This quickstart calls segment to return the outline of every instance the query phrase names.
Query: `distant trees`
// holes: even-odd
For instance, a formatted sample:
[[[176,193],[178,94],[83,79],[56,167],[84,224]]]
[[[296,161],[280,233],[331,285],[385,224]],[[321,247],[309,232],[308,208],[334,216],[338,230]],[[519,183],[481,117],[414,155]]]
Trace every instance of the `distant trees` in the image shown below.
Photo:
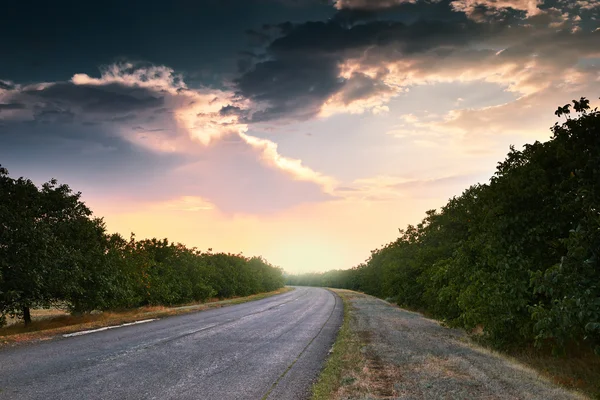
[[[148,239],[137,241],[133,235],[127,242],[117,234],[110,236],[105,271],[114,271],[108,275],[117,279],[107,287],[107,291],[114,290],[104,308],[126,308],[143,305],[170,305],[201,301],[214,297],[224,298],[236,296],[243,296],[277,289],[283,286],[283,273],[281,269],[273,266],[263,259],[258,257],[249,258],[238,254],[212,253],[203,253],[194,248],[190,249],[183,245],[172,243],[167,240]]]
[[[511,147],[506,159],[498,164],[496,172],[488,184],[472,186],[460,196],[453,198],[439,211],[431,210],[420,224],[408,227],[397,240],[373,252],[366,262],[350,270],[335,272],[335,286],[356,289],[384,298],[393,298],[398,304],[423,310],[453,325],[468,328],[481,327],[487,339],[498,346],[510,346],[533,342],[561,351],[573,344],[593,346],[600,352],[600,114],[597,109],[590,110],[588,99],[573,100],[575,116],[571,118],[571,104],[560,107],[555,114],[568,117],[564,124],[555,124],[551,141],[525,145],[521,151]],[[330,286],[331,273],[289,277],[289,283]]]
[[[250,258],[234,254],[204,253],[164,239],[136,240],[133,234],[128,241],[117,234],[107,235],[103,220],[92,217],[92,212],[80,199],[81,193],[73,193],[69,186],[52,181],[45,183],[39,189],[31,180],[23,178],[12,179],[5,168],[0,167],[0,327],[8,315],[22,317],[26,324],[31,323],[30,308],[58,305],[76,313],[118,308],[127,308],[150,304],[171,305],[205,300],[215,296],[223,298],[274,290],[284,285],[282,271],[259,257]]]

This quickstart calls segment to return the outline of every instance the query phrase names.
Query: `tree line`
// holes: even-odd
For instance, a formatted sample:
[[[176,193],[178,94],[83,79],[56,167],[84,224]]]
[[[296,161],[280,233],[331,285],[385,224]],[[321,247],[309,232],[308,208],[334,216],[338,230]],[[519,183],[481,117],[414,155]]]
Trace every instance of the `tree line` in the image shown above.
[[[31,322],[30,308],[61,306],[76,314],[97,310],[120,309],[151,305],[171,305],[204,301],[213,297],[224,298],[249,295],[278,289],[284,285],[282,269],[274,266],[261,257],[248,257],[238,254],[204,252],[178,243],[155,239],[137,240],[133,234],[128,240],[117,234],[108,234],[102,219],[93,217],[92,211],[81,201],[81,193],[74,193],[68,185],[52,180],[39,187],[27,178],[11,178],[6,169],[0,166],[0,326],[5,324],[7,316],[20,317],[27,324]]]
[[[588,99],[582,98],[557,109],[555,114],[567,120],[551,128],[552,136],[548,142],[528,144],[520,151],[512,147],[505,160],[499,163],[490,183],[473,185],[440,209],[428,211],[420,224],[408,226],[395,241],[373,251],[365,262],[351,269],[286,277],[288,284],[348,288],[391,300],[402,306],[423,311],[451,325],[469,329],[480,328],[486,340],[499,347],[527,345],[549,346],[560,353],[578,346],[592,346],[600,355],[600,111],[590,109]]]

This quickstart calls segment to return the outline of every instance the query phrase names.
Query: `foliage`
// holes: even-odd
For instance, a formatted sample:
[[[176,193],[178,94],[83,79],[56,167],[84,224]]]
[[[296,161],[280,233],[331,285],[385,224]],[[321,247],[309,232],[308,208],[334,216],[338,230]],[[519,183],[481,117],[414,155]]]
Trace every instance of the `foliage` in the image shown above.
[[[80,193],[73,193],[67,185],[58,185],[54,179],[38,188],[28,178],[10,179],[7,169],[1,169],[0,174],[0,196],[3,200],[0,209],[0,269],[2,277],[0,289],[0,306],[1,314],[21,315],[28,321],[29,306],[49,306],[61,300],[71,300],[76,305],[83,288],[78,284],[84,282],[87,276],[94,275],[91,271],[97,267],[98,259],[102,257],[104,228],[102,221],[91,217],[91,212],[80,200]]]
[[[282,269],[273,266],[261,257],[248,258],[239,254],[203,253],[194,248],[157,239],[136,240],[133,234],[128,241],[117,234],[107,235],[102,219],[92,217],[92,212],[80,199],[81,193],[73,193],[68,186],[52,180],[38,188],[30,179],[9,177],[7,170],[0,167],[0,284],[0,327],[9,315],[23,317],[28,324],[29,307],[63,306],[75,313],[150,305],[170,305],[202,301],[214,296],[221,298],[249,295],[274,290],[284,285]]]
[[[552,127],[552,140],[525,145],[521,151],[511,147],[506,159],[498,164],[496,172],[489,183],[470,187],[460,196],[453,198],[439,211],[431,210],[420,224],[408,227],[397,240],[373,252],[366,262],[349,270],[286,277],[289,284],[338,287],[358,290],[384,298],[393,298],[399,305],[424,310],[454,326],[483,330],[484,337],[499,347],[518,346],[532,342],[539,346],[550,346],[558,353],[574,346],[592,346],[600,353],[600,116],[598,109],[590,110],[588,99],[582,98],[557,109],[555,115],[567,117],[565,122]]]

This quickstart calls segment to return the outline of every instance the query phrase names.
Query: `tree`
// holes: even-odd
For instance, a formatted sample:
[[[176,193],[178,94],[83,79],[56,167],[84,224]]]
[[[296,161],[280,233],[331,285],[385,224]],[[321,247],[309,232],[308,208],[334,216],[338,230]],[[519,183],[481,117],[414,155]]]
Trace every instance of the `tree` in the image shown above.
[[[489,342],[499,347],[537,343],[562,352],[571,345],[593,346],[600,355],[600,111],[590,109],[588,99],[582,98],[559,108],[555,113],[559,117],[566,116],[566,121],[553,127],[551,141],[526,144],[521,151],[511,147],[504,161],[500,162],[489,184],[474,185],[461,195],[450,200],[439,212],[429,211],[421,223],[401,231],[401,237],[380,249],[374,250],[366,263],[346,272],[346,285],[380,297],[391,297],[400,305],[424,310],[455,325],[468,329],[479,328]],[[290,277],[287,281],[329,285],[327,273]]]
[[[57,302],[69,302],[77,308],[77,304],[83,304],[85,296],[97,290],[81,284],[85,282],[92,282],[94,277],[93,270],[100,270],[104,249],[104,227],[101,220],[92,218],[92,213],[80,199],[81,193],[75,193],[65,184],[60,185],[54,179],[44,184],[39,189],[30,179],[20,178],[16,179],[10,178],[6,169],[0,168],[0,197],[3,201],[0,206],[0,274],[3,278],[0,282],[0,312],[3,316],[7,314],[22,317],[27,325],[31,322],[30,309],[33,306],[49,307]]]

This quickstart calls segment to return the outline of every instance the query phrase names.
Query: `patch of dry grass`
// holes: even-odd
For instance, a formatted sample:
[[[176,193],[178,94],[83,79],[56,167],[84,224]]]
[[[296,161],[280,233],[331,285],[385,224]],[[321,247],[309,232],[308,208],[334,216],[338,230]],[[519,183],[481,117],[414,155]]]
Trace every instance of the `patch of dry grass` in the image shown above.
[[[580,350],[567,357],[558,357],[548,353],[544,353],[532,348],[529,348],[524,350],[511,352],[509,355],[520,362],[532,368],[553,382],[564,387],[577,390],[586,394],[595,399],[600,400],[600,356],[594,354],[591,349],[584,350]]]
[[[68,312],[58,308],[50,308],[46,309],[31,309],[31,316],[33,321],[37,321],[55,317],[69,315]],[[21,320],[15,317],[8,316],[6,321],[6,325],[9,326],[22,322]]]
[[[165,317],[233,305],[261,299],[290,291],[294,288],[285,287],[275,291],[248,296],[223,300],[213,299],[207,302],[174,307],[156,306],[149,306],[123,311],[109,311],[96,314],[86,314],[78,316],[70,315],[59,310],[36,310],[32,315],[32,323],[26,328],[22,322],[15,323],[0,329],[0,347],[15,345],[23,343],[50,339],[57,335],[131,322],[144,319]]]
[[[548,351],[542,351],[532,347],[519,350],[512,350],[504,352],[493,349],[481,340],[483,333],[483,326],[479,325],[467,333],[477,344],[502,356],[506,356],[513,361],[521,363],[527,366],[543,377],[560,386],[579,392],[596,400],[600,400],[600,356],[596,355],[591,348],[574,348],[570,349],[568,356],[554,356]],[[436,319],[424,310],[411,308],[403,308],[410,311],[417,312],[428,318],[436,321],[445,326],[443,322]],[[400,308],[397,304],[389,303],[395,307]]]
[[[313,387],[311,400],[374,398],[372,396],[379,399],[393,398],[393,393],[388,393],[390,387],[389,374],[393,372],[388,366],[384,366],[380,361],[371,354],[367,354],[366,345],[369,338],[352,328],[352,306],[349,300],[356,296],[355,292],[339,289],[331,289],[341,297],[344,303],[344,319],[333,347],[332,351],[318,380]]]
[[[411,378],[405,375],[406,371],[391,363],[383,361],[373,352],[369,350],[375,338],[371,337],[374,332],[362,331],[355,317],[357,311],[353,307],[351,300],[364,295],[355,292],[343,290],[334,290],[344,301],[344,321],[337,338],[331,355],[318,381],[313,388],[312,400],[331,399],[389,399],[407,396],[417,396],[413,388],[406,392],[410,388],[398,383]],[[584,398],[584,395],[600,400],[600,358],[591,351],[580,351],[567,357],[556,357],[532,348],[510,353],[500,353],[479,347],[480,351],[490,351],[490,356],[501,357],[513,365],[522,367],[525,372],[548,379],[554,383],[576,392],[572,392],[574,398]],[[432,370],[425,371],[429,375],[436,377],[438,381],[455,380],[462,381],[473,377],[457,366],[454,358],[442,359],[436,358],[426,362],[421,366]],[[464,341],[471,343],[466,335]],[[422,392],[425,399],[428,392]]]

